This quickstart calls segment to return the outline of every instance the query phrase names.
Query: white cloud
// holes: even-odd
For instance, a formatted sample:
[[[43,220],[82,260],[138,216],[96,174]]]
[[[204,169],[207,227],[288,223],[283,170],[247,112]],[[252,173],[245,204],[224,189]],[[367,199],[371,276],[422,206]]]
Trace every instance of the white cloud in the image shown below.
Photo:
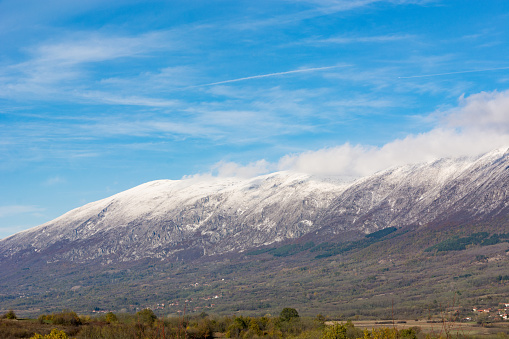
[[[99,33],[83,32],[76,32],[62,38],[59,42],[42,44],[32,49],[33,59],[28,63],[38,65],[45,65],[53,68],[57,66],[64,67],[86,63],[113,60],[125,57],[131,57],[142,56],[149,52],[156,50],[163,50],[175,49],[177,46],[173,40],[170,44],[171,37],[171,33],[167,31],[155,31],[147,33],[133,36],[124,36],[104,35]]]
[[[0,96],[5,97],[30,94],[46,98],[50,95],[59,93],[59,97],[74,98],[78,89],[94,76],[93,71],[90,65],[123,58],[138,58],[158,50],[169,50],[179,47],[169,31],[159,31],[133,36],[116,36],[85,32],[75,32],[64,36],[58,41],[44,42],[39,45],[28,48],[28,60],[0,68],[1,91]],[[132,99],[114,98],[109,101],[126,101],[130,104],[139,105],[150,99],[136,98]]]
[[[210,172],[192,175],[187,175],[181,178],[184,180],[191,181],[211,180],[211,178],[218,177],[230,177],[249,178],[268,173],[278,170],[276,165],[263,159],[244,165],[232,162],[221,161],[213,165]]]
[[[243,166],[233,162],[220,162],[214,165],[212,169],[219,177],[251,177],[267,173],[275,169],[274,165],[263,159],[258,161],[247,164],[249,165]]]
[[[315,174],[349,176],[364,176],[389,167],[413,163],[431,161],[442,157],[474,156],[501,147],[509,147],[509,91],[501,92],[496,92],[475,94],[465,98],[461,96],[459,107],[442,113],[437,126],[429,132],[408,136],[402,139],[397,139],[380,147],[344,144],[340,146],[285,156],[279,162],[279,170],[292,170]]]
[[[264,160],[244,166],[231,162],[215,164],[214,169],[219,176],[240,176],[256,175],[269,172],[273,170],[288,170],[313,174],[352,177],[365,176],[390,167],[413,163],[427,162],[446,157],[475,156],[502,147],[509,147],[509,91],[501,92],[481,93],[459,98],[459,107],[444,112],[430,114],[430,120],[436,121],[435,127],[427,132],[419,134],[411,134],[404,138],[394,140],[380,147],[368,145],[352,145],[348,143],[335,147],[287,155],[281,158],[277,164],[271,164]]]
[[[299,154],[284,156],[279,163],[279,170],[291,170],[314,174],[356,177],[365,176],[390,167],[413,163],[426,162],[445,157],[470,156],[477,155],[505,145],[509,146],[509,135],[494,134],[479,131],[469,133],[459,132],[453,129],[446,129],[438,128],[426,133],[415,135],[411,135],[403,139],[398,139],[379,147],[346,144],[342,146],[306,152]]]
[[[451,126],[470,130],[487,131],[502,134],[509,133],[509,90],[502,92],[495,91],[493,92],[483,92],[472,95],[466,98],[460,97],[460,107],[454,110],[446,118],[448,122]]]

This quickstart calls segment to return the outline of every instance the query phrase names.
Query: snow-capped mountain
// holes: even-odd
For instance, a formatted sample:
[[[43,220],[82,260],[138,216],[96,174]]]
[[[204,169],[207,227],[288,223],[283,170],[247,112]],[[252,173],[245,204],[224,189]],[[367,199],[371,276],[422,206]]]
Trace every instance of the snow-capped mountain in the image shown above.
[[[430,163],[406,166],[387,170],[355,182],[332,202],[324,218],[319,223],[337,230],[337,228],[358,229],[368,233],[391,226],[400,227],[413,224],[417,225],[454,219],[456,222],[480,220],[484,218],[507,214],[509,201],[509,150],[500,149],[476,158],[443,159]]]
[[[356,181],[346,182],[287,172],[280,172],[249,179],[211,177],[198,179],[162,180],[147,183],[105,199],[75,209],[48,223],[0,240],[0,260],[29,258],[37,256],[49,262],[60,261],[88,262],[93,261],[108,262],[127,261],[145,258],[190,258],[244,250],[280,241],[302,237],[334,237],[338,239],[347,232],[368,233],[392,226],[420,225],[450,218],[479,219],[508,213],[509,173],[509,151],[497,150],[476,158],[444,159],[433,162],[390,169]]]
[[[332,200],[345,189],[347,185],[316,180],[306,175],[281,172],[251,179],[219,178],[153,181],[71,211],[50,222],[0,241],[0,252],[2,256],[51,252],[50,261],[59,260],[89,261],[94,259],[109,260],[132,260],[148,257],[193,257],[244,249],[300,236],[318,228],[316,221],[320,212],[327,208]]]

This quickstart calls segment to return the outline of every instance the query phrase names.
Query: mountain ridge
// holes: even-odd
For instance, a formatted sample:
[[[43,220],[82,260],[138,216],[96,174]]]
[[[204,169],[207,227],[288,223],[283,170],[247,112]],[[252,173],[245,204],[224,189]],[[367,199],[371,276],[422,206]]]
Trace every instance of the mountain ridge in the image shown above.
[[[234,178],[194,178],[182,180],[159,180],[146,183],[104,199],[76,208],[49,222],[0,240],[0,260],[41,256],[48,262],[61,261],[90,262],[96,261],[106,263],[152,258],[169,259],[194,259],[201,256],[243,251],[261,246],[302,237],[340,241],[349,233],[366,234],[389,227],[401,227],[413,224],[421,225],[457,214],[466,219],[507,213],[509,188],[508,163],[508,151],[504,147],[477,157],[450,158],[392,168],[350,182],[298,173],[278,172],[248,179]]]
[[[296,307],[301,314],[316,315],[316,310],[342,319],[345,315],[384,318],[388,312],[406,317],[426,317],[430,310],[437,314],[461,292],[462,313],[467,314],[489,294],[493,302],[504,302],[509,292],[509,156],[504,148],[473,158],[446,159],[392,168],[349,182],[287,172],[270,174],[250,179],[228,178],[182,181],[165,180],[150,182],[74,210],[50,222],[0,241],[0,308],[15,309],[16,313],[37,316],[44,308],[47,312],[70,308],[87,313],[93,310],[132,312],[149,307],[164,315],[180,315],[184,300],[191,300],[194,307],[188,311],[199,313],[206,309],[214,313],[228,315],[237,312],[256,315],[277,312],[284,307]]]

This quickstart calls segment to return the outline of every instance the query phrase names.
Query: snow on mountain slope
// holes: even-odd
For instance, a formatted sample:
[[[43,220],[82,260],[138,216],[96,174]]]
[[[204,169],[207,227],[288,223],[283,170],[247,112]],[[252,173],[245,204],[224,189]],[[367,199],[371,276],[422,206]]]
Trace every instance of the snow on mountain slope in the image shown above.
[[[391,226],[400,227],[413,224],[421,224],[449,218],[480,218],[508,213],[509,175],[509,160],[507,150],[497,150],[477,158],[444,159],[429,163],[394,168],[348,183],[301,174],[281,172],[250,179],[228,178],[217,178],[153,181],[73,210],[54,220],[0,241],[0,258],[29,258],[35,255],[47,261],[67,260],[81,262],[95,261],[106,262],[128,261],[147,257],[164,258],[190,258],[233,251],[240,251],[259,246],[312,234],[341,237],[341,232],[352,231],[368,233]]]
[[[507,198],[509,178],[509,159],[505,149],[499,149],[477,158],[442,159],[431,163],[411,165],[384,171],[359,181],[348,189],[333,202],[325,218],[318,221],[323,225],[335,225],[335,229],[355,229],[368,233],[391,226],[398,227],[413,224],[424,224],[439,219],[444,220],[458,214],[463,218],[472,218],[476,215],[487,215],[495,211],[499,211],[508,204]]]
[[[55,252],[52,260],[63,259],[83,261],[99,258],[111,260],[132,260],[147,256],[164,257],[181,252],[182,257],[197,256],[207,253],[221,253],[298,237],[316,228],[315,222],[318,212],[325,208],[347,185],[339,183],[318,181],[306,175],[282,172],[246,180],[235,178],[209,178],[205,180],[161,180],[147,183],[105,199],[77,208],[50,222],[0,241],[0,254],[4,256],[23,252],[27,255],[49,249]]]

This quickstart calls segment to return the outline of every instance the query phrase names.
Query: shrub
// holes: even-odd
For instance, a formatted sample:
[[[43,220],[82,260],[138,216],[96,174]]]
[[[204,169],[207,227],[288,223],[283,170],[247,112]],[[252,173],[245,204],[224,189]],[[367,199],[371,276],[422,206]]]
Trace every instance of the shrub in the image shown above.
[[[152,325],[157,318],[157,317],[154,313],[150,308],[146,308],[146,309],[140,311],[136,313],[137,316],[139,321],[142,323],[149,324],[147,325]]]
[[[189,322],[187,328],[187,332],[188,338],[202,338],[204,339],[213,338],[213,334],[215,331],[215,323],[207,316],[204,317],[203,311],[198,317],[196,317]]]
[[[345,325],[343,324],[336,324],[331,326],[324,329],[321,339],[347,339],[347,329]]]
[[[352,339],[357,338],[361,339],[363,335],[365,339],[389,339],[375,336],[374,338],[370,337],[371,333],[367,331],[363,331],[355,327],[351,321],[347,321],[346,323],[337,324],[327,327],[322,331],[322,335],[321,339]]]
[[[290,321],[290,320],[295,318],[299,318],[299,315],[296,309],[292,308],[285,308],[281,311],[280,316],[280,320],[283,321]]]
[[[53,329],[50,334],[43,336],[39,334],[36,334],[29,339],[70,339],[64,331],[58,331],[57,329]]]
[[[247,329],[249,324],[249,319],[242,316],[240,316],[235,318],[233,322],[228,328],[226,335],[226,337],[231,338],[239,337],[243,331]]]
[[[375,327],[371,332],[367,330],[364,331],[364,339],[397,339],[401,337],[397,329],[385,328],[381,328],[377,329]]]
[[[17,319],[17,317],[13,310],[9,310],[9,311],[5,313],[2,317],[2,318],[14,320],[15,319]]]
[[[75,312],[66,310],[68,311],[63,311],[60,313],[53,314],[52,317],[51,322],[54,324],[66,325],[70,325],[77,326],[82,324],[81,320]]]
[[[112,312],[108,312],[107,314],[106,312],[105,320],[107,323],[111,323],[116,322],[118,321],[117,316]]]
[[[399,331],[399,337],[403,339],[416,339],[419,337],[417,336],[420,331],[420,328],[414,327],[413,328],[403,329]]]
[[[72,311],[65,310],[61,312],[48,315],[40,315],[37,320],[41,323],[48,323],[62,325],[68,325],[77,326],[82,324],[81,320],[76,313]]]

